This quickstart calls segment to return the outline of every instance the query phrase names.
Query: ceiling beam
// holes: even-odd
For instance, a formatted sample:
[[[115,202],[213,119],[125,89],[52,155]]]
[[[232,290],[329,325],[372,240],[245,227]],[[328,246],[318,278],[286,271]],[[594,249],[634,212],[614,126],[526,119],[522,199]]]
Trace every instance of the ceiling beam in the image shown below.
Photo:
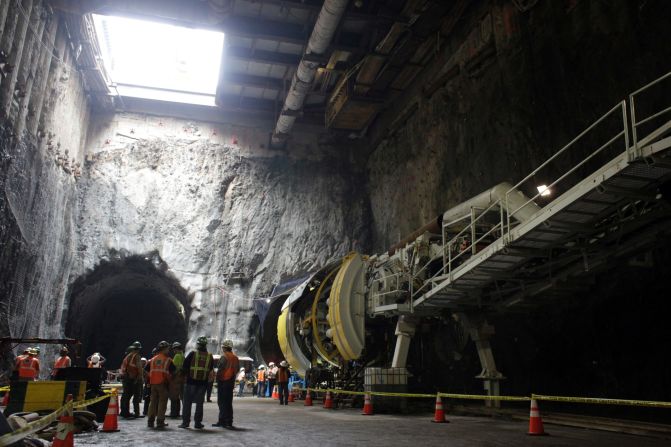
[[[267,89],[278,91],[282,90],[283,86],[283,80],[278,78],[266,77],[237,73],[228,72],[223,76],[223,81],[229,84]]]
[[[300,55],[273,52],[258,50],[254,50],[250,48],[238,47],[227,47],[226,52],[226,57],[247,61],[286,66],[295,67],[299,64],[301,57]]]

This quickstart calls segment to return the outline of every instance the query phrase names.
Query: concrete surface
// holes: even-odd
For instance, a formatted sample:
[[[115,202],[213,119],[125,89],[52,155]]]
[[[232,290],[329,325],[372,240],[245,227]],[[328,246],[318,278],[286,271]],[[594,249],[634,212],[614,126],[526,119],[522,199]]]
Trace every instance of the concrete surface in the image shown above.
[[[75,436],[76,446],[208,446],[264,446],[268,445],[335,446],[449,446],[631,446],[642,447],[668,445],[668,440],[648,438],[555,426],[545,426],[551,437],[530,437],[526,435],[527,424],[495,420],[487,418],[449,416],[450,424],[435,424],[430,422],[431,415],[417,416],[386,415],[362,416],[359,410],[325,410],[318,405],[306,409],[301,401],[282,407],[275,400],[246,397],[234,399],[235,424],[239,431],[228,431],[210,426],[216,421],[217,403],[205,404],[205,418],[206,428],[202,430],[176,428],[179,420],[168,420],[169,427],[161,431],[146,428],[146,419],[132,420],[120,420],[120,433],[92,433]]]

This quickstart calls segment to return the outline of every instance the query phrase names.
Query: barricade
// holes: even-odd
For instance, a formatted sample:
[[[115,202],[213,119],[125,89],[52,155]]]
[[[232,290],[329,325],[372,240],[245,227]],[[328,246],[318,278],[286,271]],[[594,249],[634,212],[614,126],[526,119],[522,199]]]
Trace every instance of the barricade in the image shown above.
[[[36,421],[32,422],[21,428],[5,435],[0,436],[0,447],[5,447],[15,443],[47,427],[57,420],[67,411],[69,407],[73,409],[78,408],[83,408],[109,398],[109,396],[105,395],[87,400],[76,402],[70,401],[60,408],[44,417]]]
[[[642,400],[635,400],[604,398],[596,398],[574,397],[543,395],[533,394],[529,397],[525,396],[502,396],[480,395],[449,393],[442,393],[440,392],[433,394],[380,392],[352,391],[339,389],[323,388],[307,388],[300,391],[329,393],[330,395],[339,394],[357,395],[364,396],[398,397],[421,398],[427,398],[436,399],[437,397],[455,400],[507,401],[512,402],[549,401],[555,402],[578,403],[597,405],[613,405],[632,406],[656,408],[671,409],[671,402]]]

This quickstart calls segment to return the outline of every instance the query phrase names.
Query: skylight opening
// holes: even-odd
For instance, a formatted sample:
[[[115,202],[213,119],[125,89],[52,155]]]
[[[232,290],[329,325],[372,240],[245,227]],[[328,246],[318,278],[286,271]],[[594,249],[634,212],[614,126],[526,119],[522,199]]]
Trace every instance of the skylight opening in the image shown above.
[[[214,106],[224,40],[224,34],[220,32],[182,27],[161,23],[115,16],[94,15],[93,19],[104,65],[113,87],[122,96],[133,97],[165,101]]]

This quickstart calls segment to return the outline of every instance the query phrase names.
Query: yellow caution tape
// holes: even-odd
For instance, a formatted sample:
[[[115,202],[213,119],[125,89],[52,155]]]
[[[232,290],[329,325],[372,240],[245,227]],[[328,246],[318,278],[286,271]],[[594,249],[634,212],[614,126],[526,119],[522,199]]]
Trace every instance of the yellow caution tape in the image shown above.
[[[69,402],[60,408],[36,421],[29,423],[25,426],[8,434],[4,435],[0,437],[0,447],[5,447],[13,444],[29,436],[34,433],[43,429],[50,425],[54,422],[67,411],[70,409],[75,409],[89,406],[109,398],[109,395],[106,395],[82,401],[74,402]]]
[[[671,402],[655,401],[635,400],[600,398],[562,397],[564,396],[552,396],[532,394],[532,399],[543,401],[565,402],[576,403],[596,404],[601,405],[612,405],[635,406],[661,408],[671,408]]]
[[[435,398],[437,394],[420,394],[404,393],[382,392],[362,392],[337,389],[311,388],[309,388],[310,391],[321,392],[330,392],[336,394],[364,395],[376,396],[395,397],[403,397],[426,398]],[[304,388],[300,391],[305,391],[309,389]]]
[[[455,394],[455,393],[437,393],[438,396],[452,399],[471,400],[484,400],[507,401],[528,401],[532,399],[528,397],[516,396],[504,396],[482,395]]]
[[[107,399],[111,396],[107,395],[103,395],[105,396],[101,396],[94,398],[74,403],[73,407],[76,408],[81,408],[89,406]]]
[[[72,402],[70,402],[52,413],[36,421],[29,423],[25,426],[10,433],[0,437],[0,447],[5,447],[13,444],[23,439],[32,434],[45,428],[55,421],[64,413],[68,410],[68,407],[72,408],[73,406]]]
[[[3,392],[10,391],[10,387],[8,386],[4,386],[6,387],[0,387],[0,392]]]

